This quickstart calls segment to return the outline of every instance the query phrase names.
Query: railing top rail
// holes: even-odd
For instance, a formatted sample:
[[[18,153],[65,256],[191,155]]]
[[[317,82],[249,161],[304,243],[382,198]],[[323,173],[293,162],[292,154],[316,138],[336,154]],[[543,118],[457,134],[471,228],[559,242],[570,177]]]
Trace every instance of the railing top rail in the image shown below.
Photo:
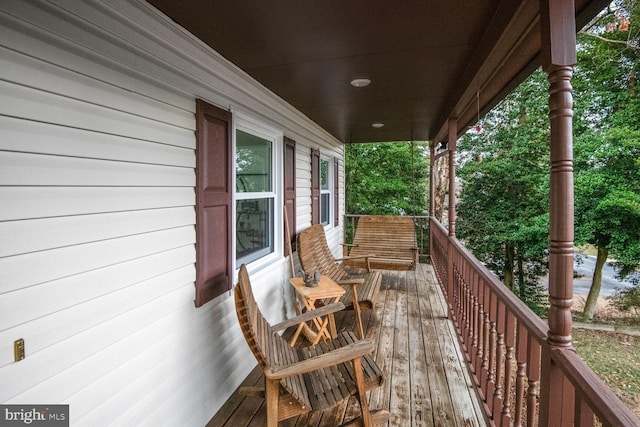
[[[427,215],[394,215],[390,214],[389,216],[409,217],[413,218],[426,219],[431,218]],[[358,218],[366,216],[370,216],[366,214],[345,214],[344,216],[348,218]]]
[[[605,425],[626,426],[638,426],[638,419],[629,409],[625,404],[621,402],[613,392],[592,369],[588,367],[572,348],[566,348],[554,347],[551,353],[552,357],[560,368],[570,380],[577,391],[595,414],[601,421],[605,421]]]

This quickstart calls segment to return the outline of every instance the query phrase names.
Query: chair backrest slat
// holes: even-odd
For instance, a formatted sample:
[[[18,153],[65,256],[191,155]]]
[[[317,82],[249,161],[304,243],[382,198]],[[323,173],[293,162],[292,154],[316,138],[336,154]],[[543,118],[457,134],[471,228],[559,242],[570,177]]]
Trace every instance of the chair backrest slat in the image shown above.
[[[320,223],[312,226],[301,232],[297,240],[297,251],[302,269],[306,272],[312,272],[319,271],[329,277],[334,281],[343,279],[348,274],[336,261],[327,244],[324,228]]]
[[[293,364],[299,360],[296,352],[280,335],[273,331],[271,327],[262,314],[255,300],[246,268],[243,264],[239,272],[237,285],[235,289],[235,297],[236,311],[241,329],[250,348],[260,365],[263,369],[286,364]],[[281,385],[299,401],[303,407],[310,405],[305,386],[302,376],[292,376],[282,380]]]
[[[238,283],[235,290],[236,298],[236,310],[241,328],[247,342],[259,363],[263,368],[272,367],[276,361],[274,359],[274,343],[279,340],[284,341],[283,338],[273,332],[270,326],[260,311],[254,297],[246,267],[243,265],[240,269],[238,277]]]

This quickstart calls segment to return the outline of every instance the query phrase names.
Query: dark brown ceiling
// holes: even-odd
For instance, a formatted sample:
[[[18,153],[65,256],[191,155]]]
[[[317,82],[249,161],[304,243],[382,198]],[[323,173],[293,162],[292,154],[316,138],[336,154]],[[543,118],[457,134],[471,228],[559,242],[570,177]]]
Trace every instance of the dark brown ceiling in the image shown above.
[[[540,38],[538,20],[539,0],[470,0],[466,1],[388,0],[234,0],[221,1],[200,0],[148,0],[152,4],[271,90],[301,111],[344,143],[411,140],[440,140],[446,136],[446,123],[449,118],[459,118],[460,129],[476,121],[479,101],[481,113],[489,108],[539,65]],[[576,0],[579,25],[583,25],[605,6],[607,1]],[[354,88],[349,82],[356,78],[368,78],[373,82],[366,88]],[[377,130],[370,125],[376,121],[385,124]]]

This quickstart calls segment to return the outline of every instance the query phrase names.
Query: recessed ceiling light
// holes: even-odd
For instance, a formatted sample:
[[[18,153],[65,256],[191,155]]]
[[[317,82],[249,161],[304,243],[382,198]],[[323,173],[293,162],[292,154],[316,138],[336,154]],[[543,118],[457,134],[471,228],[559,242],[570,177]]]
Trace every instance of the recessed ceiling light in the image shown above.
[[[370,79],[362,78],[357,78],[359,79],[355,79],[350,82],[354,87],[359,87],[357,88],[369,86],[368,85],[372,82],[371,81]]]
[[[384,123],[374,123],[373,122],[372,127],[377,128],[382,128],[384,125]]]

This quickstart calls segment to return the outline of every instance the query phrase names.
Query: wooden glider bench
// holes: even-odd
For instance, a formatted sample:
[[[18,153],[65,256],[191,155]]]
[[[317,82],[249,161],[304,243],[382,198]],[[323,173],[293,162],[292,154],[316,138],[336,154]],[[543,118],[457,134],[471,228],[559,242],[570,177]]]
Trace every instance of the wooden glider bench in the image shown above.
[[[418,262],[418,250],[413,219],[409,217],[382,215],[371,215],[359,217],[352,245],[347,245],[347,255],[344,262],[348,267],[365,267],[368,260],[369,268],[395,270],[414,270]],[[366,255],[367,259],[362,258]]]
[[[327,276],[340,285],[345,287],[346,293],[340,300],[346,308],[355,310],[356,325],[359,339],[364,337],[364,330],[361,317],[361,309],[374,309],[379,294],[382,277],[381,272],[368,269],[356,272],[344,268],[339,259],[335,258],[329,248],[327,243],[323,225],[316,224],[299,233],[296,244],[298,256],[302,270],[306,273],[312,274],[317,271]]]
[[[272,326],[264,318],[254,298],[246,266],[242,265],[239,272],[238,283],[234,291],[236,311],[241,329],[249,346],[263,371],[265,378],[265,390],[242,390],[243,394],[259,395],[263,393],[266,401],[267,427],[276,427],[279,421],[311,411],[324,411],[356,394],[361,408],[361,417],[352,421],[347,425],[370,425],[387,422],[390,413],[385,410],[369,412],[366,391],[382,385],[383,375],[370,354],[374,344],[368,340],[358,340],[352,332],[343,332],[334,340],[322,341],[316,345],[303,348],[293,348],[279,335],[278,331],[344,308],[343,304],[337,303],[312,311]]]

